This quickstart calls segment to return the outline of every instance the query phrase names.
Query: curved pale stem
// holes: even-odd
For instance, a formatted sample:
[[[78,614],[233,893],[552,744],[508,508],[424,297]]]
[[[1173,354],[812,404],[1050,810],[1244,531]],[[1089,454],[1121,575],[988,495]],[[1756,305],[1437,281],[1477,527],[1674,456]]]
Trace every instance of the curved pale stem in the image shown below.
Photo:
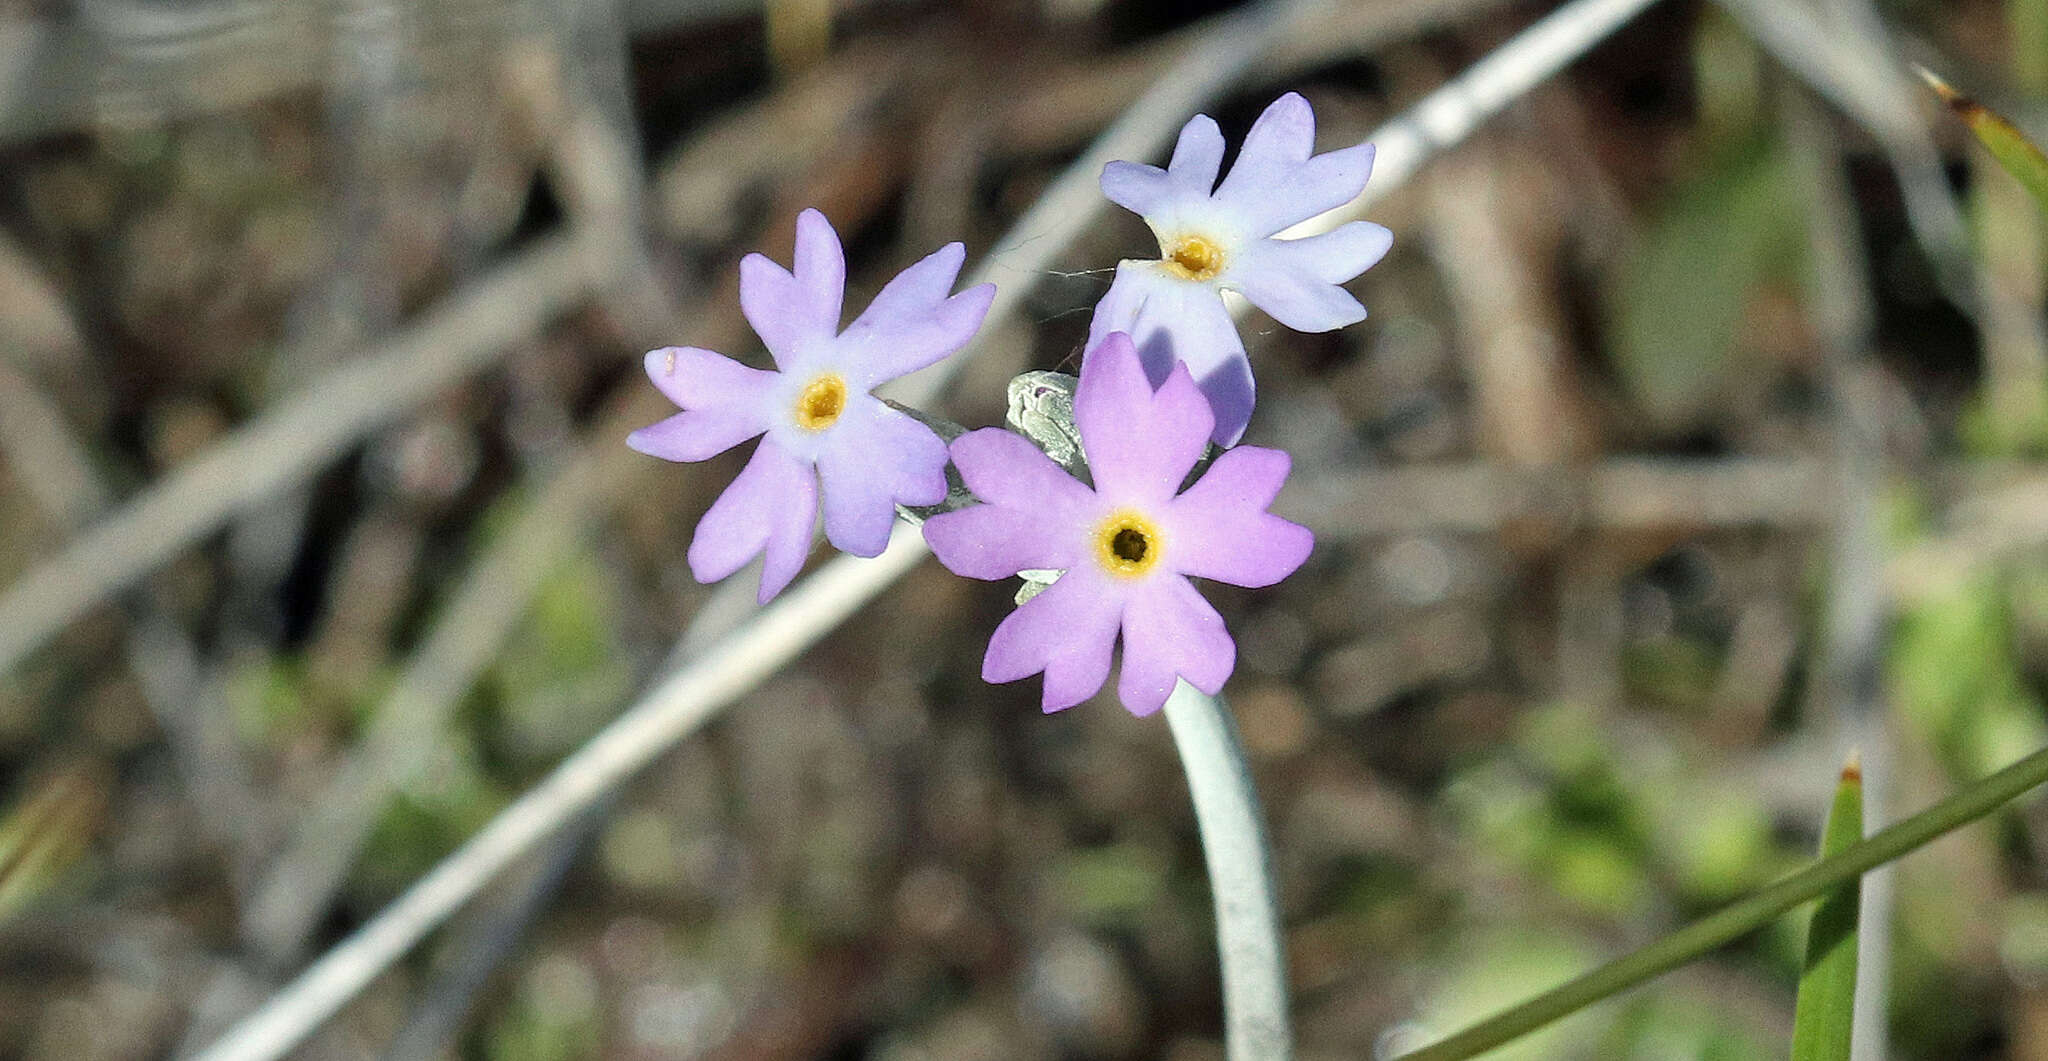
[[[1277,909],[1269,849],[1260,807],[1232,716],[1224,702],[1180,682],[1165,704],[1164,712],[1187,775],[1214,897],[1225,1013],[1227,1054],[1231,1061],[1284,1061],[1292,1056],[1286,962]]]

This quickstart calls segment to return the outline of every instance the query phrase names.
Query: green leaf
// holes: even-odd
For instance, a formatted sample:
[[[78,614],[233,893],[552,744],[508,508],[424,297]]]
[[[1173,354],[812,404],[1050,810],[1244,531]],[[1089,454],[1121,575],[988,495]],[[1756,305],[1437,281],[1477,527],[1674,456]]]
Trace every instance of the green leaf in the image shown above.
[[[1969,97],[1958,92],[1937,76],[1924,68],[1916,68],[1945,104],[1966,124],[1999,164],[2021,182],[2044,208],[2048,210],[2048,156],[2008,120]]]
[[[1847,1061],[1850,1055],[1857,963],[1860,878],[1843,884],[1819,902],[1809,925],[1805,960],[1796,1002],[1791,1061]],[[1840,853],[1862,839],[1863,826],[1861,769],[1854,756],[1843,769],[1823,833],[1820,853],[1823,858]]]
[[[1759,141],[1730,146],[1709,159],[1677,188],[1635,243],[1603,291],[1614,366],[1627,393],[1656,425],[1663,428],[1691,427],[1712,415],[1725,388],[1745,367],[1744,325],[1762,293],[1794,272],[1803,222],[1800,194],[1782,150],[1773,142]]]

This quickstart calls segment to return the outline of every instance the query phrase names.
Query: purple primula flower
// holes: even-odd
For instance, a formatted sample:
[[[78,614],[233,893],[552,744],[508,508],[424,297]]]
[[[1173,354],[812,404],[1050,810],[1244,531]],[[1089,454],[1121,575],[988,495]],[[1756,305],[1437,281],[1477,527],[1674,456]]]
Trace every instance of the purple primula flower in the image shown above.
[[[836,548],[871,557],[884,550],[893,526],[896,504],[935,505],[946,497],[946,444],[930,429],[870,395],[871,388],[943,359],[963,346],[979,327],[995,291],[988,283],[948,297],[965,257],[961,243],[951,243],[897,275],[852,324],[839,331],[846,266],[839,238],[821,213],[806,209],[797,220],[793,274],[758,253],[740,261],[740,308],[771,354],[778,371],[759,371],[707,350],[680,346],[648,353],[645,368],[657,387],[685,411],[630,435],[633,449],[672,461],[701,461],[765,433],[749,464],[700,521],[687,555],[693,573],[703,583],[723,579],[765,551],[759,600],[765,604],[794,579],[810,550],[822,486],[826,537]]]
[[[1121,261],[1112,286],[1096,307],[1088,344],[1093,349],[1111,331],[1131,333],[1152,381],[1162,381],[1177,360],[1186,363],[1214,408],[1217,442],[1228,447],[1241,436],[1254,404],[1253,380],[1240,337],[1219,293],[1235,289],[1279,322],[1300,331],[1324,332],[1363,320],[1367,311],[1339,285],[1358,276],[1387,253],[1393,237],[1384,226],[1355,220],[1324,234],[1283,241],[1270,238],[1283,229],[1351,201],[1364,191],[1375,151],[1369,143],[1312,157],[1315,123],[1309,103],[1291,92],[1269,106],[1250,129],[1229,175],[1217,183],[1225,143],[1215,121],[1200,114],[1185,125],[1166,169],[1119,160],[1105,164],[1100,183],[1106,197],[1143,217],[1159,241],[1161,259]]]
[[[1270,586],[1301,566],[1314,543],[1309,530],[1266,512],[1288,474],[1289,458],[1283,451],[1254,447],[1229,449],[1184,493],[1175,494],[1209,442],[1214,420],[1186,365],[1176,365],[1156,394],[1128,336],[1113,332],[1084,359],[1074,416],[1095,488],[1079,483],[1023,437],[998,429],[975,430],[952,443],[952,460],[982,504],[932,517],[924,524],[925,537],[943,564],[961,576],[996,580],[1034,569],[1064,570],[1055,583],[1011,613],[996,629],[984,658],[983,679],[1001,683],[1044,672],[1042,707],[1049,712],[1072,706],[1099,690],[1109,674],[1113,644],[1121,633],[1124,646],[1118,692],[1127,709],[1142,717],[1161,708],[1179,677],[1204,692],[1216,694],[1234,668],[1235,646],[1220,617],[1188,580],[1196,576],[1247,587]]]

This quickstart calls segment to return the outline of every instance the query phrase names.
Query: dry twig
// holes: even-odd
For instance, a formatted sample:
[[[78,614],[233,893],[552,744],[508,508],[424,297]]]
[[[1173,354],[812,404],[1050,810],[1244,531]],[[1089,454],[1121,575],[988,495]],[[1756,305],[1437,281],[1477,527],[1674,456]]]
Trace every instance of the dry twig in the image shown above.
[[[0,593],[0,674],[101,602],[242,511],[324,465],[366,433],[388,423],[442,387],[492,362],[509,346],[610,280],[613,270],[606,247],[586,245],[573,234],[540,240],[488,277],[449,299],[416,325],[302,386],[249,424],[155,484]]]

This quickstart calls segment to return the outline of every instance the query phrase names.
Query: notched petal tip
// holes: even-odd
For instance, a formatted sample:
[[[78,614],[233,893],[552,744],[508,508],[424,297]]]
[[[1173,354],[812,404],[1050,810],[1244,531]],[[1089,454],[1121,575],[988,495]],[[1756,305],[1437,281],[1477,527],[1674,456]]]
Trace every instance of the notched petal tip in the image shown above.
[[[674,374],[679,355],[686,348],[680,347],[664,347],[647,352],[643,358],[643,366],[650,379],[658,382]]]
[[[749,273],[761,273],[771,271],[784,280],[794,280],[793,274],[762,252],[749,252],[741,258],[739,265],[741,284],[743,288],[749,283]]]
[[[1297,91],[1290,90],[1278,97],[1264,109],[1254,123],[1254,128],[1262,124],[1268,125],[1268,132],[1283,128],[1297,136],[1305,133],[1312,145],[1315,125],[1313,109],[1309,101]]]
[[[1184,125],[1176,141],[1167,169],[1173,180],[1191,192],[1206,197],[1213,191],[1219,174],[1225,149],[1223,134],[1214,119],[1204,114],[1197,114]]]
[[[685,556],[694,577],[701,583],[718,582],[742,569],[757,556],[763,557],[760,597],[764,602],[790,583],[802,569],[811,550],[818,500],[818,481],[813,467],[769,440],[764,440],[742,471],[699,520]]]
[[[1110,160],[1103,165],[1099,179],[1099,183],[1105,194],[1109,194],[1113,185],[1123,180],[1155,178],[1165,175],[1168,171],[1150,164],[1127,160]]]
[[[971,312],[975,319],[973,327],[977,330],[989,309],[998,290],[997,285],[992,282],[986,282],[963,290],[947,298],[947,304],[959,306],[962,313]]]
[[[643,427],[630,432],[625,439],[626,447],[646,455],[669,460],[651,446],[656,445],[656,436],[652,432],[652,427]]]
[[[1162,697],[1155,701],[1148,697],[1135,702],[1125,699],[1120,695],[1119,700],[1127,711],[1135,718],[1147,718],[1156,714],[1163,708],[1166,698]]]
[[[834,255],[843,255],[843,249],[836,230],[822,212],[815,208],[805,208],[797,216],[795,249],[800,259],[810,253],[823,252]]]
[[[1112,366],[1107,363],[1114,361],[1127,361],[1142,374],[1141,366],[1138,365],[1136,348],[1131,335],[1127,332],[1119,330],[1107,333],[1083,355],[1080,386],[1085,387],[1092,371],[1097,376],[1113,373],[1128,373],[1127,369],[1121,364]]]
[[[1200,393],[1191,371],[1185,361],[1176,361],[1155,395],[1155,400],[1171,397],[1177,400],[1187,400],[1187,396],[1200,397]],[[1170,387],[1174,391],[1170,397],[1167,392]]]

